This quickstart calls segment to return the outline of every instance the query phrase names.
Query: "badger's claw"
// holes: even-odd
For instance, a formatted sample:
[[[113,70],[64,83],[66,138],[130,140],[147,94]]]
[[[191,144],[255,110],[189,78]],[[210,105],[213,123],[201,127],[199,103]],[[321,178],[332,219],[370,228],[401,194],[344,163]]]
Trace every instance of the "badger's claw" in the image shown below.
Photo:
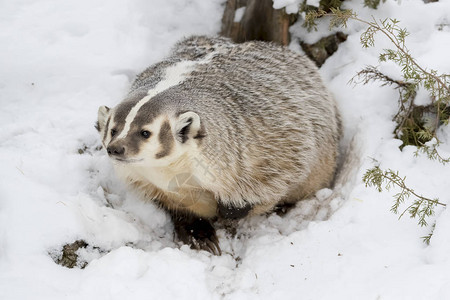
[[[197,240],[190,246],[198,250],[205,250],[215,255],[220,256],[221,254],[221,250],[217,242],[212,241],[215,239],[205,239],[201,240]]]
[[[190,245],[194,249],[207,251],[215,255],[221,255],[221,250],[219,246],[219,242],[217,238],[215,230],[210,221],[205,219],[192,216],[179,216],[174,219],[174,225],[176,234],[179,240],[186,244]]]

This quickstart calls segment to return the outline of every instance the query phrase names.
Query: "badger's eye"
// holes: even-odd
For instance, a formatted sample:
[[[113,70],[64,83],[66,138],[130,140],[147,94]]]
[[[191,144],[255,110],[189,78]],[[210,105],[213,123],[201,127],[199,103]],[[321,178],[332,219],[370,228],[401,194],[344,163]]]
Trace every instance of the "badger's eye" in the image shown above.
[[[148,138],[151,136],[151,132],[150,132],[146,130],[142,130],[140,133],[140,134],[142,137],[147,139]]]
[[[111,129],[111,131],[110,132],[112,137],[116,135],[115,134],[117,133],[117,130],[115,129]]]

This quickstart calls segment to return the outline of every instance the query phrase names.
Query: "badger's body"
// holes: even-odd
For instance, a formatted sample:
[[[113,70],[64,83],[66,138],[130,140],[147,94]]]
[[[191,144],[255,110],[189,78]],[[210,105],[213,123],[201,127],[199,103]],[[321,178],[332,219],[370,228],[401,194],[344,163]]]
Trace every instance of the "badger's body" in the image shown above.
[[[319,189],[329,186],[334,176],[340,133],[339,115],[334,101],[324,86],[316,68],[306,57],[269,43],[255,42],[236,44],[221,38],[192,37],[177,44],[172,53],[167,59],[150,67],[138,76],[125,100],[111,110],[105,107],[100,107],[98,126],[104,145],[112,159],[118,174],[147,199],[154,199],[171,213],[180,239],[197,247],[215,252],[219,251],[214,230],[209,221],[217,217],[236,217],[270,211],[276,204],[294,202],[309,196]]]

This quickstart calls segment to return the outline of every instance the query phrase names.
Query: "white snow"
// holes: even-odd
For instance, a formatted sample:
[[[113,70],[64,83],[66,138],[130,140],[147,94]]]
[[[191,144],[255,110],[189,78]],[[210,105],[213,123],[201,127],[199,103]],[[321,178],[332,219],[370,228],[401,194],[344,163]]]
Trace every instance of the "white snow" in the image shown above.
[[[245,5],[244,7],[239,7],[241,8],[236,9],[233,22],[238,23],[239,23],[244,15],[246,9]]]
[[[320,0],[307,0],[306,3],[308,5],[318,7],[320,6]]]
[[[273,0],[273,6],[275,9],[279,9],[284,8],[288,14],[298,13],[299,7],[302,1],[300,0]]]
[[[381,36],[376,38],[376,48],[362,49],[358,38],[366,27],[351,21],[346,31],[348,38],[321,68],[321,74],[338,101],[344,122],[343,146],[349,153],[336,189],[319,191],[315,198],[301,202],[285,216],[258,216],[241,222],[236,239],[228,237],[223,229],[217,231],[224,254],[218,257],[173,243],[173,229],[168,217],[152,204],[143,202],[128,192],[116,177],[104,152],[94,149],[101,144],[94,126],[99,105],[115,106],[126,93],[133,76],[166,55],[171,46],[181,37],[193,34],[214,34],[219,32],[224,0],[151,0],[74,1],[2,1],[0,15],[0,299],[274,299],[450,299],[450,211],[438,207],[432,221],[436,221],[436,228],[430,246],[425,245],[420,238],[429,233],[430,228],[420,228],[416,221],[405,216],[401,220],[389,211],[394,191],[380,193],[364,186],[361,176],[377,159],[383,169],[391,168],[406,176],[408,184],[422,194],[449,204],[448,182],[450,168],[422,156],[414,157],[415,147],[398,148],[401,142],[393,138],[398,92],[391,87],[382,87],[377,83],[351,86],[347,82],[366,65],[379,65],[381,70],[399,79],[400,71],[393,63],[378,63],[378,53],[391,45]],[[363,7],[363,1],[344,1],[363,18],[397,18],[411,33],[406,43],[420,64],[450,74],[450,1],[425,4],[420,0],[386,1],[376,10]],[[69,269],[55,264],[52,258],[63,245],[84,239],[91,246],[79,251],[80,257],[89,263],[85,269]],[[450,128],[444,127],[439,130],[441,156],[450,157]],[[278,6],[293,5],[298,1],[275,1]],[[426,95],[421,91],[420,103],[427,103]]]

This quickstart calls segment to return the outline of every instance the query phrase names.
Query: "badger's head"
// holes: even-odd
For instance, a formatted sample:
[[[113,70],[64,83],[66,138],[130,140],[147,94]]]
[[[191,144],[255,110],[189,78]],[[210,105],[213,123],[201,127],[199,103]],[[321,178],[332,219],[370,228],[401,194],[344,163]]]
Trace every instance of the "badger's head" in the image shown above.
[[[174,162],[184,154],[197,148],[199,140],[204,136],[204,131],[198,114],[192,111],[168,112],[161,109],[161,102],[145,97],[138,101],[125,101],[111,109],[105,106],[101,106],[98,111],[98,121],[96,127],[101,135],[102,143],[109,156],[114,162],[122,164],[142,164],[148,167],[161,167],[166,166]]]

